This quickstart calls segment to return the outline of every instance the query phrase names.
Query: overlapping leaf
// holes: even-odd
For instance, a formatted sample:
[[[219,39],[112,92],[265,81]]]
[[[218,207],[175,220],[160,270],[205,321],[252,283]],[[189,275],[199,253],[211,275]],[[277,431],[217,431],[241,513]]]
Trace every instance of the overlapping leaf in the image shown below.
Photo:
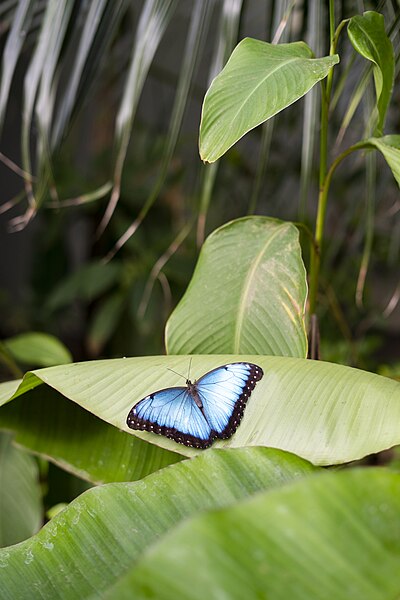
[[[50,366],[72,362],[72,357],[68,349],[58,339],[51,335],[37,332],[30,332],[18,335],[8,339],[3,342],[4,347],[13,357],[18,362],[25,364],[37,366]]]
[[[228,598],[232,600],[271,598],[275,600],[322,600],[337,598],[344,600],[376,600],[396,597],[400,588],[400,528],[399,523],[400,501],[400,479],[397,474],[377,469],[365,469],[319,475],[244,501],[237,505],[189,520],[166,536],[145,555],[128,577],[115,588],[108,598],[156,598],[160,600],[183,598],[194,600]]]
[[[23,403],[26,392],[45,383],[90,412],[118,428],[167,449],[188,456],[204,452],[178,444],[162,436],[144,432],[130,430],[126,424],[126,418],[132,406],[147,394],[166,387],[182,385],[182,378],[168,369],[186,375],[192,357],[191,378],[196,379],[212,368],[237,360],[248,360],[257,364],[264,370],[264,376],[253,391],[240,426],[234,436],[227,440],[215,442],[214,447],[270,446],[290,451],[317,464],[324,465],[347,462],[390,447],[400,443],[400,384],[393,380],[367,372],[334,364],[295,358],[248,355],[199,355],[143,357],[87,362],[42,369],[27,375],[15,395]],[[13,409],[14,399],[4,407],[8,415]],[[69,430],[66,422],[65,429],[64,440]],[[26,396],[26,403],[35,404]]]
[[[307,290],[306,278],[297,231],[294,225],[263,217],[250,217],[228,223],[210,235],[202,249],[194,275],[184,296],[166,324],[166,347],[169,354],[216,353],[247,353],[305,357],[307,353],[307,341],[305,332],[304,315]]]
[[[393,46],[385,31],[384,20],[382,15],[373,11],[368,11],[362,15],[357,15],[351,18],[348,25],[348,32],[349,38],[355,50],[365,58],[373,63],[373,70],[377,100],[377,105],[379,116],[376,128],[376,135],[382,135],[384,125],[387,111],[391,99],[394,77],[394,55]]]
[[[0,432],[0,547],[15,544],[35,534],[42,525],[43,511],[38,469],[36,462],[30,455],[12,444],[12,436],[4,432]]]
[[[355,145],[354,148],[375,148],[381,152],[391,170],[399,186],[400,186],[400,135],[388,135],[378,138],[373,137],[362,141]]]
[[[66,509],[54,517],[36,536],[17,546],[0,550],[1,593],[4,598],[59,599],[79,599],[103,595],[106,590],[127,572],[144,550],[182,520],[209,509],[228,506],[261,490],[268,490],[313,473],[312,467],[301,459],[275,450],[253,448],[225,451],[209,451],[191,461],[186,461],[154,474],[139,482],[112,484],[91,489],[72,502]]]
[[[33,452],[47,458],[56,464],[79,477],[94,483],[137,480],[168,465],[181,460],[181,455],[163,449],[132,436],[106,423],[67,399],[53,389],[42,385],[0,408],[0,429],[13,432],[16,442]],[[3,402],[8,399],[15,390],[15,385],[0,384],[0,392]]]

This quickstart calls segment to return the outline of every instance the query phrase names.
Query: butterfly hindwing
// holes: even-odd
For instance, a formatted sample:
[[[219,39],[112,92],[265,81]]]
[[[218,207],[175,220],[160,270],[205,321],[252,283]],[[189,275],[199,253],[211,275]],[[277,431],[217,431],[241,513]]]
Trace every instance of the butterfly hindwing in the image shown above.
[[[196,386],[202,401],[204,413],[211,427],[215,432],[217,437],[224,439],[233,435],[240,423],[246,403],[257,382],[263,377],[263,371],[258,365],[244,363],[232,363],[213,370],[206,374],[197,381]]]
[[[263,377],[263,370],[253,363],[237,362],[219,367],[207,373],[194,383],[187,381],[187,387],[171,387],[150,394],[137,403],[131,410],[127,418],[127,424],[131,429],[144,430],[165,436],[185,445],[200,448],[208,448],[215,438],[225,439],[233,435],[240,423],[246,403],[257,382]]]
[[[133,429],[146,430],[154,433],[161,434],[183,444],[203,448],[211,444],[210,436],[211,428],[191,396],[187,387],[175,387],[158,391],[147,396],[133,407],[127,418],[127,425]]]

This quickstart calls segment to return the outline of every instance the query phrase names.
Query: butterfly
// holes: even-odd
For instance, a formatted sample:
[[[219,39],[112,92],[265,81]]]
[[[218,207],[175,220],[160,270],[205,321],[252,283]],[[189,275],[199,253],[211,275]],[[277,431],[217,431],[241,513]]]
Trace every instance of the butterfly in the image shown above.
[[[241,421],[246,403],[257,383],[263,376],[263,370],[255,364],[244,362],[237,362],[221,366],[208,372],[193,383],[187,378],[185,387],[172,387],[153,392],[134,405],[127,417],[127,425],[133,430],[144,430],[164,436],[187,446],[204,449],[210,446],[216,438],[225,439],[233,435]]]

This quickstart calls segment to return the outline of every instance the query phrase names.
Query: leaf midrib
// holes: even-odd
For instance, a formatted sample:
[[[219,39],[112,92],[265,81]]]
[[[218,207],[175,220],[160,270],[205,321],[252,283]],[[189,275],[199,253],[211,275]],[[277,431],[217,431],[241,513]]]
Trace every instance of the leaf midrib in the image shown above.
[[[256,92],[258,88],[266,82],[274,73],[288,64],[292,63],[299,60],[313,60],[309,58],[294,57],[287,60],[282,64],[282,63],[279,64],[262,79],[245,98],[241,104],[232,118],[232,120],[235,120],[242,110],[245,105]]]
[[[266,251],[277,235],[283,232],[279,226],[273,235],[269,238],[256,257],[251,268],[248,273],[244,284],[240,298],[238,315],[236,321],[236,323],[233,352],[240,354],[240,341],[243,325],[245,313],[245,308],[247,305],[246,299],[249,294],[253,277],[262,258]]]

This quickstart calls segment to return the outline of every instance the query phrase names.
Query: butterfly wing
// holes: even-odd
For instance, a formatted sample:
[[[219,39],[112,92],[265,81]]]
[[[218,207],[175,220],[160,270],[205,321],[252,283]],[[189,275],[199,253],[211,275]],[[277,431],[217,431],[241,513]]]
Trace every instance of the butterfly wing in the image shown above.
[[[213,432],[212,436],[224,439],[230,437],[236,430],[240,423],[246,403],[257,382],[263,377],[263,370],[255,364],[243,362],[238,362],[222,366],[207,373],[196,382],[196,388],[203,404],[204,414]]]
[[[154,392],[137,403],[130,411],[127,418],[127,425],[131,428],[137,430],[144,430],[165,436],[185,445],[200,448],[206,448],[212,443],[211,428],[193,399],[187,387],[173,387]]]

